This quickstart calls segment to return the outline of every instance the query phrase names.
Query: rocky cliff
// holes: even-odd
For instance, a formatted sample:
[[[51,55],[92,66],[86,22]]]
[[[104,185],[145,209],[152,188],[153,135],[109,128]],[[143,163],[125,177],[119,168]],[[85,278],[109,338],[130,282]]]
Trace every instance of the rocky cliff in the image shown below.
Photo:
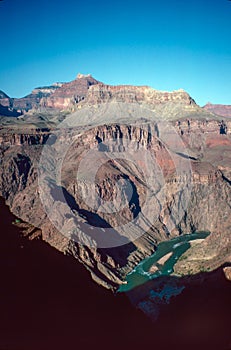
[[[177,235],[197,230],[208,230],[213,232],[207,241],[195,252],[191,251],[194,273],[204,266],[212,268],[221,265],[230,258],[230,240],[229,235],[230,223],[230,169],[227,162],[224,168],[219,164],[209,162],[209,158],[217,154],[220,144],[210,145],[206,148],[206,137],[197,148],[192,148],[195,158],[191,158],[192,173],[190,183],[192,187],[186,207],[184,207],[184,191],[179,189],[179,185],[183,180],[177,173],[174,163],[164,145],[159,139],[156,132],[151,132],[150,124],[136,128],[125,125],[117,125],[98,127],[85,133],[73,142],[72,148],[67,153],[63,167],[61,184],[49,180],[46,191],[52,217],[47,212],[41,202],[38,184],[38,166],[44,144],[49,136],[47,132],[36,132],[1,136],[1,153],[0,194],[5,198],[13,213],[25,221],[41,229],[43,239],[66,254],[72,254],[90,270],[94,279],[108,288],[115,287],[122,282],[124,276],[142,259],[154,251],[157,243]],[[118,160],[111,161],[99,169],[95,184],[85,176],[76,183],[76,173],[82,154],[96,145],[100,138],[105,145],[112,137],[119,140],[116,151],[122,149],[126,151],[128,138],[149,150],[161,168],[164,175],[164,197],[160,208],[150,207],[152,221],[146,233],[140,236],[134,241],[130,243],[122,240],[122,246],[100,248],[91,244],[76,241],[73,237],[66,234],[73,227],[72,222],[78,231],[74,234],[84,233],[91,243],[97,241],[98,237],[106,234],[113,234],[109,239],[109,243],[119,237],[124,236],[126,232],[117,230],[118,224],[125,224],[133,220],[143,208],[148,184],[144,181],[142,173],[135,167]],[[100,214],[83,199],[95,191],[104,203],[111,202],[115,198],[126,206],[116,214],[102,212]],[[116,184],[119,180],[121,184],[128,181],[132,187],[134,195],[131,199],[125,189],[116,194]],[[222,134],[221,145],[225,144],[226,152],[231,146],[231,139],[227,136]],[[175,203],[183,208],[182,216],[177,223],[179,211],[175,212]],[[54,222],[62,217],[62,234]],[[195,134],[191,130],[187,142],[193,144]],[[161,184],[157,181],[152,190],[157,192]],[[65,202],[59,193],[64,193]],[[115,227],[112,233],[107,228]],[[219,127],[215,133],[219,138]],[[53,162],[52,167],[57,160],[54,155]],[[217,163],[221,161],[215,156]],[[175,225],[169,226],[169,221]],[[178,155],[179,159],[185,155]],[[69,139],[71,135],[66,134]]]
[[[32,92],[24,97],[20,98],[11,98],[7,95],[4,92],[0,91],[0,104],[5,107],[13,109],[19,112],[26,112],[32,109],[37,109],[40,105],[40,101],[44,98],[46,98],[52,94],[62,86],[62,83],[54,83],[53,85],[49,86],[35,88]],[[9,115],[7,114],[2,114],[7,116]]]
[[[87,94],[88,90],[91,85],[98,84],[98,81],[90,75],[84,75],[79,73],[74,81],[66,83],[55,83],[49,86],[39,87],[35,88],[32,92],[24,97],[20,98],[11,98],[6,94],[0,90],[0,103],[2,106],[25,112],[32,110],[45,109],[43,108],[63,110],[66,109],[70,110],[74,108],[79,102],[84,100]]]
[[[15,128],[2,126],[0,133],[0,195],[4,198],[14,214],[34,227],[40,229],[42,238],[53,246],[66,254],[70,254],[83,263],[97,282],[108,288],[115,288],[122,283],[125,276],[139,261],[152,253],[159,242],[181,234],[197,231],[210,231],[211,235],[198,248],[192,247],[185,259],[177,265],[177,273],[198,272],[202,269],[213,269],[230,260],[230,192],[231,174],[230,162],[231,136],[231,123],[200,108],[186,92],[180,91],[169,93],[157,91],[147,87],[121,86],[117,87],[100,84],[90,76],[80,76],[69,85],[65,84],[46,100],[52,107],[59,108],[52,96],[61,97],[59,106],[63,108],[63,98],[71,99],[78,96],[83,98],[76,102],[74,114],[67,114],[63,122],[52,129],[33,126],[29,123],[30,116]],[[77,86],[78,94],[72,96]]]
[[[147,86],[126,86],[122,85],[118,86],[114,86],[102,84],[98,84],[90,87],[89,92],[87,98],[87,103],[92,104],[102,103],[107,102],[112,100],[118,102],[123,102],[128,103],[137,102],[143,104],[147,103],[151,104],[158,104],[171,101],[178,102],[178,100],[181,104],[192,105],[196,105],[195,101],[183,90],[180,90],[171,92],[159,91],[151,88]]]
[[[63,85],[60,89],[56,91],[47,98],[43,98],[39,104],[44,107],[59,109],[67,109],[74,108],[79,102],[84,100],[88,92],[89,87],[98,83],[99,82],[90,75],[78,74],[75,80],[68,83],[63,84]]]

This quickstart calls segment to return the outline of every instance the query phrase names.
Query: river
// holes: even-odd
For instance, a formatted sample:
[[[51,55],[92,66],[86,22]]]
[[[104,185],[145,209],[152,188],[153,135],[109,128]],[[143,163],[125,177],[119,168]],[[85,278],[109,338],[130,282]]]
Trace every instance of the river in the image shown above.
[[[155,253],[141,261],[127,276],[124,284],[121,285],[118,290],[120,292],[126,292],[155,278],[165,275],[171,275],[173,272],[174,266],[177,261],[190,247],[190,241],[200,239],[204,239],[210,234],[207,232],[198,232],[185,235],[179,236],[170,240],[160,243],[157,247]],[[154,267],[157,262],[156,268],[152,269],[153,271],[152,273],[150,270],[154,264]]]
[[[81,349],[87,350],[96,349],[108,350],[129,349],[176,349],[180,350],[203,349],[228,349],[231,340],[230,335],[230,312],[228,307],[231,303],[231,283],[226,280],[221,268],[216,272],[207,273],[205,282],[197,284],[188,285],[180,295],[172,300],[162,311],[157,321],[153,324],[150,319],[130,303],[128,294],[132,292],[112,294],[92,281],[90,275],[82,265],[69,256],[65,256],[40,240],[30,241],[20,235],[20,229],[11,224],[16,218],[10,213],[4,202],[0,199],[1,221],[0,248],[0,275],[1,279],[0,298],[0,349],[16,350]],[[149,266],[144,265],[147,270],[155,260],[151,261]],[[186,237],[192,239],[192,236]]]

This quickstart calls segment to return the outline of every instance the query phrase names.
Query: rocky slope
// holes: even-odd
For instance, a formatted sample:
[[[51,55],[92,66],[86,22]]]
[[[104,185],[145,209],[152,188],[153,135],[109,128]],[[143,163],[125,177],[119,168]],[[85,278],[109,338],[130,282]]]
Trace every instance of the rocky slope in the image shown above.
[[[208,103],[203,107],[203,108],[207,110],[220,116],[229,117],[231,117],[231,105],[214,104]]]
[[[75,113],[68,114],[60,125],[42,129],[28,124],[29,118],[17,124],[17,128],[3,126],[0,132],[0,195],[4,197],[12,212],[23,220],[40,229],[42,238],[62,252],[72,255],[87,267],[96,281],[108,288],[115,288],[122,282],[125,275],[142,259],[154,251],[157,243],[177,235],[193,231],[208,230],[213,233],[197,248],[193,247],[188,252],[188,257],[177,268],[177,273],[198,272],[202,269],[213,269],[230,260],[230,192],[231,171],[230,167],[231,129],[231,121],[224,122],[219,117],[200,108],[186,92],[180,91],[169,93],[157,91],[147,87],[120,86],[116,87],[100,84],[90,77],[80,77],[69,86],[64,85],[53,94],[60,95],[60,105],[50,99],[51,107],[63,106],[64,92],[84,97],[76,102]]]

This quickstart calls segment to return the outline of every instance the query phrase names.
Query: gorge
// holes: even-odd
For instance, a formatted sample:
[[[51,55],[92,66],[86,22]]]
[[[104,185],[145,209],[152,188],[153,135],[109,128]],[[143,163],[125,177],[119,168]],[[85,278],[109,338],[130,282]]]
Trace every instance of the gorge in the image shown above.
[[[146,280],[127,291],[128,299],[152,318],[156,311],[155,307],[163,309],[162,324],[170,319],[165,303],[149,292],[155,290],[164,291],[165,286],[174,285],[173,295],[176,289],[183,290],[182,295],[168,305],[171,311],[188,294],[195,292],[196,285],[204,299],[206,288],[215,289],[217,294],[230,292],[231,240],[230,236],[231,176],[231,120],[227,117],[218,115],[200,107],[185,91],[163,92],[144,86],[110,86],[97,81],[89,75],[80,74],[73,82],[60,84],[16,118],[2,115],[0,131],[0,194],[13,214],[21,221],[15,224],[29,242],[45,241],[65,255],[61,257],[73,263],[74,259],[83,264],[95,282],[112,291],[126,290],[128,275],[143,261],[157,252],[162,242],[177,242],[190,233],[195,239],[204,238],[197,244],[192,244],[183,252],[170,273],[154,280]],[[222,327],[222,347],[228,345],[227,329]],[[216,282],[222,286],[221,290],[216,290]],[[5,107],[10,108],[4,95]],[[139,320],[144,318],[137,310]],[[201,236],[199,231],[208,232]],[[226,295],[223,300],[231,300]],[[221,340],[218,336],[214,344]],[[104,291],[105,295],[112,295]]]

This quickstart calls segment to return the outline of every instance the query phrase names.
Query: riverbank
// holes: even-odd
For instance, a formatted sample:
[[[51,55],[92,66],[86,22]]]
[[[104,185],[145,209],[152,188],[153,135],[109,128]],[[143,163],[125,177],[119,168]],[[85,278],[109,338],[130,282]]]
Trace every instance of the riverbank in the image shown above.
[[[203,242],[205,240],[203,239],[197,239],[189,241],[191,247],[195,247],[194,246],[199,244]]]
[[[174,266],[184,253],[190,248],[194,241],[198,244],[204,240],[209,234],[208,232],[199,232],[195,233],[179,236],[167,241],[163,242],[159,244],[155,253],[141,261],[126,277],[124,283],[119,287],[118,292],[126,292],[136,287],[145,283],[151,279],[157,278],[161,276],[167,276],[172,274],[174,270]]]
[[[154,264],[153,264],[149,270],[150,273],[154,273],[158,271],[160,267],[160,266],[164,265],[173,254],[173,252],[171,252],[165,255],[161,258]]]

